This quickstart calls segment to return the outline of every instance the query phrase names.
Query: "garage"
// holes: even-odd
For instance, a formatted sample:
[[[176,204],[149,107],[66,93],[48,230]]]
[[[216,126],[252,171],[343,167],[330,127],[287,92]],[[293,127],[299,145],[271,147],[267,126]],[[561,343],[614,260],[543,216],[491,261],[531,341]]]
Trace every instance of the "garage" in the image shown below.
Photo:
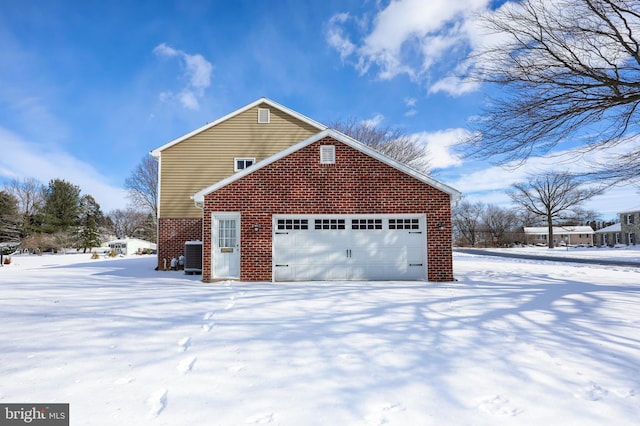
[[[383,215],[273,215],[273,281],[350,280],[423,280],[427,278],[426,214],[387,214]]]

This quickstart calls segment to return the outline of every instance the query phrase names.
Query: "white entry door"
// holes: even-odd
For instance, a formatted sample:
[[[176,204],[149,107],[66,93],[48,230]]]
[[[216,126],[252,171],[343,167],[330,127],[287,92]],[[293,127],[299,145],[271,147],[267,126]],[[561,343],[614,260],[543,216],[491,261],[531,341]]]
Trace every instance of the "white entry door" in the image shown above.
[[[212,243],[213,251],[212,256],[213,278],[218,279],[224,279],[229,278],[236,279],[240,278],[240,213],[214,213],[212,218],[213,222]]]

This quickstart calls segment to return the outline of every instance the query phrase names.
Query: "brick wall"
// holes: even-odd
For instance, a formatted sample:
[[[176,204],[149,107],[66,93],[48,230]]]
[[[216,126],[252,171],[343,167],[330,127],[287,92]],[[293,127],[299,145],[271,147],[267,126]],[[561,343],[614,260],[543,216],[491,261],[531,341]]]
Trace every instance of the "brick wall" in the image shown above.
[[[211,279],[211,218],[213,212],[241,212],[241,280],[272,280],[272,275],[272,214],[384,214],[427,213],[428,281],[453,281],[451,243],[451,222],[450,195],[370,157],[331,138],[325,138],[287,156],[216,191],[205,196],[203,231],[203,281]],[[329,165],[319,164],[319,145],[336,144],[336,164]],[[261,225],[257,233],[252,229],[255,224]],[[445,229],[440,231],[438,224],[442,224]]]
[[[158,221],[158,269],[164,268],[164,258],[167,262],[167,268],[169,268],[171,258],[175,256],[177,258],[180,254],[184,254],[184,245],[186,241],[202,240],[202,218],[160,218]]]

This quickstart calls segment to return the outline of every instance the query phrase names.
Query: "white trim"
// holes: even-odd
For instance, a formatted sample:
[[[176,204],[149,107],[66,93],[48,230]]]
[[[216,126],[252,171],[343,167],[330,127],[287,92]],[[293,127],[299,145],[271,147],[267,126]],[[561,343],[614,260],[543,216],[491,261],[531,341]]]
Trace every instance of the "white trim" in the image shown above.
[[[158,172],[157,181],[157,205],[156,210],[157,208],[156,215],[157,219],[160,219],[160,215],[161,209],[160,210],[161,202],[161,185],[162,187],[161,172],[162,169],[161,164],[161,157],[155,157],[155,159],[158,163],[158,167],[157,168]],[[159,227],[159,222],[160,221],[156,220],[157,228]],[[159,229],[156,229],[156,235],[159,235]]]
[[[218,119],[169,142],[151,151],[150,154],[155,157],[159,157],[162,151],[208,129],[232,118],[248,110],[264,103],[271,107],[279,110],[320,130],[328,129],[326,128],[328,127],[316,121],[267,98],[263,97]]]
[[[274,155],[263,160],[251,167],[241,171],[197,192],[192,197],[195,203],[200,203],[204,202],[204,196],[236,181],[293,153],[326,137],[330,137],[398,170],[415,178],[420,181],[451,195],[451,202],[455,202],[461,198],[461,193],[455,189],[449,186],[415,170],[400,162],[376,151],[348,136],[342,133],[332,129],[326,129]]]
[[[239,279],[241,275],[242,264],[240,251],[242,234],[241,231],[241,212],[213,212],[211,215],[211,234],[209,237],[211,240],[211,266],[210,275],[212,279]],[[220,220],[237,220],[236,251],[238,262],[238,272],[237,276],[216,276],[216,247],[219,247],[216,222]]]

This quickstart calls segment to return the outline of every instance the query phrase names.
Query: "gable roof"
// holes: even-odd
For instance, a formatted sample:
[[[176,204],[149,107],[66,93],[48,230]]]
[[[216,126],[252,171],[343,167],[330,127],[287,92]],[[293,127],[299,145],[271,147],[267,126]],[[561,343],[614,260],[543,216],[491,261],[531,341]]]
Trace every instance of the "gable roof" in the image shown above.
[[[632,207],[631,208],[620,212],[620,214],[626,214],[631,213],[640,212],[640,205]]]
[[[196,204],[204,202],[204,196],[236,181],[287,156],[326,137],[330,137],[355,149],[371,157],[417,179],[418,180],[451,195],[451,201],[457,201],[462,198],[461,193],[457,190],[422,173],[390,157],[380,153],[350,137],[334,129],[326,129],[290,147],[224,179],[196,193],[192,197]]]
[[[617,232],[621,232],[621,225],[620,223],[616,223],[601,229],[595,231],[596,234],[611,233]]]
[[[277,109],[305,123],[317,128],[319,130],[324,130],[328,127],[320,123],[295,111],[267,98],[263,97],[222,117],[210,123],[204,125],[153,150],[149,153],[154,157],[158,158],[162,151],[206,130],[232,118],[261,104],[266,104],[273,108]]]
[[[593,234],[594,230],[589,226],[569,226],[553,225],[553,234]],[[544,226],[545,227],[524,227],[524,234],[548,235],[548,227]]]

